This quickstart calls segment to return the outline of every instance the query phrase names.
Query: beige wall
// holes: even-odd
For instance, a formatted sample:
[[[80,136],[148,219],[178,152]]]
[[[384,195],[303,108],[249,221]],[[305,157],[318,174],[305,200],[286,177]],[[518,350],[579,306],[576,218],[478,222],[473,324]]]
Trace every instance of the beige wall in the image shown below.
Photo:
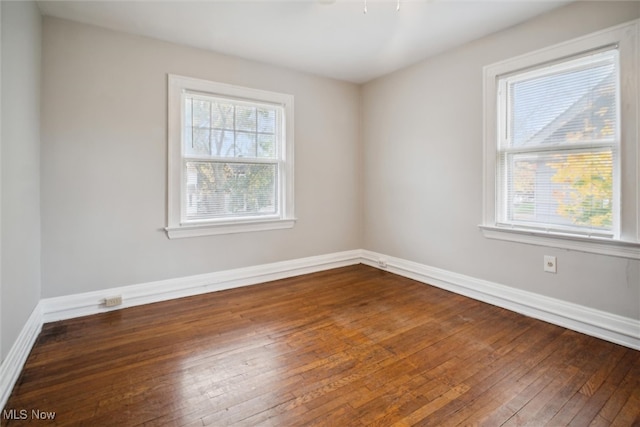
[[[577,2],[517,26],[473,42],[367,84],[363,87],[364,225],[364,248],[433,266],[640,320],[640,261],[485,239],[478,228],[482,220],[483,118],[482,108],[483,66],[640,17],[640,2]],[[543,255],[557,255],[558,274],[543,273]]]
[[[329,253],[361,248],[361,233],[359,89],[356,85],[322,78],[209,52],[52,18],[45,16],[43,26],[42,157],[42,253],[43,297],[64,295]],[[162,229],[166,226],[167,72],[295,95],[295,208],[298,221],[293,229],[169,240]]]
[[[1,140],[1,218],[0,307],[1,343],[0,360],[4,359],[40,299],[40,112],[40,74],[41,18],[34,2],[6,2],[0,2],[1,11],[2,95]]]

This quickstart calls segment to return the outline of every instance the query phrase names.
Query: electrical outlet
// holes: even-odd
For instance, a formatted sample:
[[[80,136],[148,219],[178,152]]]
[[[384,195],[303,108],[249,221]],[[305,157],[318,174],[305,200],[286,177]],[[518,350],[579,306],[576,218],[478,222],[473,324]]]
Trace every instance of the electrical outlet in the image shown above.
[[[387,268],[387,261],[384,259],[382,258],[378,260],[378,264],[380,268]]]
[[[105,302],[104,303],[106,307],[111,307],[119,305],[123,304],[122,303],[122,296],[120,295],[116,295],[118,296],[114,296],[105,298]]]
[[[557,273],[557,261],[555,256],[551,256],[545,255],[544,258],[544,271],[547,272],[553,273]]]

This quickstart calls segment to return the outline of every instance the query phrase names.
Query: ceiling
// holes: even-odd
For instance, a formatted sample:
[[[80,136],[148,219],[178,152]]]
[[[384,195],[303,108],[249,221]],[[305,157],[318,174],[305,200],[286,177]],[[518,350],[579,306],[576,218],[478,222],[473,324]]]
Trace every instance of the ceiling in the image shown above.
[[[210,50],[351,82],[362,83],[417,62],[432,55],[511,26],[563,5],[572,0],[548,1],[504,0],[500,1],[418,0],[401,0],[400,9],[396,12],[397,0],[367,0],[367,14],[364,13],[364,0],[277,0],[141,1],[45,1],[37,2],[43,14]]]

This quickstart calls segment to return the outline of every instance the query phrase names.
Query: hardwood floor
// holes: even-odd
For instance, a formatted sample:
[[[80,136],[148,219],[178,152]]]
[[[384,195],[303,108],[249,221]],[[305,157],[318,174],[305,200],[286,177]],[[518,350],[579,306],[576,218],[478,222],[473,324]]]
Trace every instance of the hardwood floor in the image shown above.
[[[3,425],[82,425],[99,426],[166,425],[187,426],[262,425],[287,426],[528,425],[623,426],[640,425],[640,352],[612,344],[365,266],[359,265],[249,287],[148,305],[45,325],[3,412]],[[32,411],[55,412],[54,422],[34,419]],[[8,420],[24,415],[27,420]]]

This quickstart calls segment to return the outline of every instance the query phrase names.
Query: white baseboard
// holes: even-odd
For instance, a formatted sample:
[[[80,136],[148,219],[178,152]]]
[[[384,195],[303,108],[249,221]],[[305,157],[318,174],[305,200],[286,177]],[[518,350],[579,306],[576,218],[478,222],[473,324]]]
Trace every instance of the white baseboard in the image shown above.
[[[360,263],[360,250],[348,251],[279,262],[204,274],[113,288],[105,290],[45,299],[41,300],[43,307],[43,319],[45,323],[162,301],[256,284]],[[115,307],[104,307],[104,298],[121,294],[124,303]]]
[[[60,297],[42,299],[32,313],[19,336],[0,367],[0,409],[4,407],[26,360],[44,323],[88,315],[156,302],[256,284],[361,263],[378,268],[462,295],[628,347],[640,350],[640,321],[619,316],[575,304],[417,263],[364,250],[354,250],[330,254],[187,277],[164,280]],[[103,305],[104,298],[120,294],[123,298],[123,304],[108,308]],[[386,268],[380,265],[379,260],[385,260]]]
[[[611,342],[635,349],[640,351],[640,321],[579,305],[483,280],[409,261],[363,250],[361,254],[363,264],[380,268],[379,260],[383,259],[386,263],[384,270],[428,284],[462,295],[535,318]]]
[[[31,350],[42,328],[42,313],[41,306],[39,303],[33,311],[21,331],[14,344],[0,366],[0,410],[2,410],[7,402]]]

